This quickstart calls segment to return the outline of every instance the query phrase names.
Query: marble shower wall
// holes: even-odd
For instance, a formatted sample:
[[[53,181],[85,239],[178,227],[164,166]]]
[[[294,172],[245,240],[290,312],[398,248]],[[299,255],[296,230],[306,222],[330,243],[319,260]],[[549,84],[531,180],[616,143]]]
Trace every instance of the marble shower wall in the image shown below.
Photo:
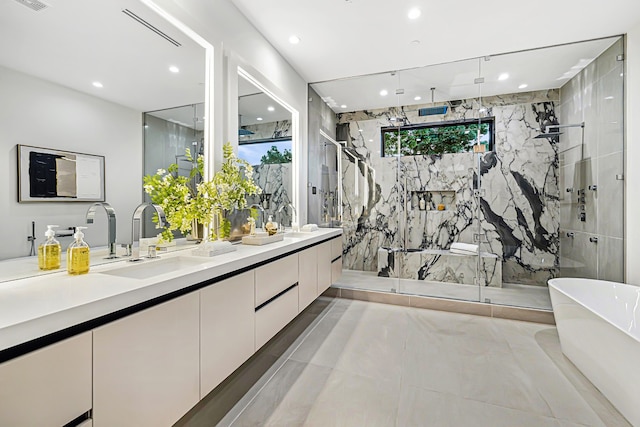
[[[620,179],[624,171],[624,127],[623,123],[624,111],[624,62],[616,57],[624,52],[623,40],[620,39],[560,89],[559,124],[576,124],[584,122],[584,130],[579,127],[565,128],[559,138],[560,186],[560,276],[595,278],[620,282],[624,281],[623,200],[624,181]],[[580,217],[584,213],[584,222]]]
[[[254,166],[254,180],[258,186],[262,189],[262,194],[257,196],[249,196],[247,199],[249,205],[257,203],[263,207],[266,221],[269,215],[273,215],[275,221],[282,223],[289,227],[291,223],[292,214],[288,204],[292,202],[292,172],[291,163],[282,163],[280,164],[263,164]],[[278,208],[285,206],[278,214]]]
[[[432,104],[342,114],[338,116],[339,126],[348,127],[350,154],[343,154],[343,170],[344,268],[376,272],[378,247],[398,247],[430,249],[448,249],[452,242],[473,242],[479,226],[487,239],[481,245],[481,250],[498,255],[502,261],[502,281],[508,283],[522,283],[546,285],[546,280],[556,276],[559,224],[557,147],[554,141],[534,138],[543,122],[555,119],[555,106],[560,98],[558,90],[551,90],[482,98],[482,105],[475,99],[450,102],[447,116],[418,117],[418,109]],[[380,127],[392,126],[391,117],[403,117],[407,124],[477,118],[482,107],[487,109],[482,117],[495,117],[495,151],[483,154],[481,158],[481,170],[483,195],[480,200],[479,225],[476,219],[478,207],[473,193],[478,157],[472,153],[450,154],[434,156],[381,157]],[[442,200],[446,210],[419,210],[416,196],[427,192],[436,200]]]

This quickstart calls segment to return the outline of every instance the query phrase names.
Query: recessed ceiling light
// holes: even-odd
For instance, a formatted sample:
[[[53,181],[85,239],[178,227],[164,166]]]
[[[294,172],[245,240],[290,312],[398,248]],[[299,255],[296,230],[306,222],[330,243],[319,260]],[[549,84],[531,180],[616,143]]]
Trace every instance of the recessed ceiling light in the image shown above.
[[[608,96],[603,99],[607,100],[611,100],[615,98],[612,96]]]
[[[373,139],[369,139],[369,142],[373,142],[374,140]]]
[[[291,35],[289,38],[289,42],[292,44],[296,44],[300,43],[301,39],[296,35]]]
[[[416,8],[413,8],[409,10],[408,14],[408,18],[413,20],[418,18],[419,16],[420,18],[421,13],[420,9]]]
[[[275,109],[273,106],[268,106],[268,111],[273,112]]]
[[[410,42],[411,45],[416,46],[420,44],[421,42],[420,40],[416,39]]]
[[[256,119],[257,121],[261,121],[264,119],[261,117],[257,117]]]
[[[339,106],[344,109],[347,108],[347,105],[346,105],[342,104],[344,105]]]
[[[388,91],[385,89],[384,89],[379,92],[380,94],[380,96],[386,96],[388,95]]]
[[[170,72],[174,73],[178,73],[180,71],[178,67],[176,66],[170,66],[169,69]]]
[[[518,86],[518,89],[523,89],[528,87],[528,84],[522,84]]]
[[[359,132],[363,132],[363,129],[358,129]]]
[[[414,99],[416,101],[418,101],[422,99],[421,96],[415,96]]]
[[[501,81],[507,80],[509,78],[509,74],[507,73],[503,73],[499,75],[498,80]]]
[[[95,87],[98,88],[103,88],[103,84],[102,83],[98,81],[95,81],[91,84]]]

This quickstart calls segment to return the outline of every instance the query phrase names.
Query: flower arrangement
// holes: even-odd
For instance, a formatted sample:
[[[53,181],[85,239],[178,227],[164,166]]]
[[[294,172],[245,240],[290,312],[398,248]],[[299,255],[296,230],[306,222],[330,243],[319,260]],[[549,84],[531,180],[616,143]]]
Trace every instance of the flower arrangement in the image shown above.
[[[189,177],[178,175],[178,166],[175,162],[166,169],[159,169],[156,174],[145,176],[143,180],[145,192],[150,196],[152,203],[160,205],[165,212],[168,224],[160,234],[162,241],[171,241],[173,237],[173,230],[179,230],[185,234],[191,231],[196,223],[206,226],[210,225],[216,213],[220,216],[221,222],[220,231],[221,237],[229,236],[221,210],[243,209],[247,205],[246,196],[260,194],[261,190],[253,180],[253,169],[250,164],[236,156],[230,143],[226,143],[223,147],[223,166],[209,181],[203,181],[204,159],[202,155],[198,156]],[[194,162],[190,150],[186,149],[185,153],[188,160]],[[215,240],[216,235],[212,233],[210,237]]]

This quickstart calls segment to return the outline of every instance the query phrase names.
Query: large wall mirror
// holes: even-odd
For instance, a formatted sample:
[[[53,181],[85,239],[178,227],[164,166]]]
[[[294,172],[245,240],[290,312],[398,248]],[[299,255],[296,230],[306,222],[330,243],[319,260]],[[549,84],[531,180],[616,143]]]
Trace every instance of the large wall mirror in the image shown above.
[[[238,157],[249,162],[254,167],[254,180],[262,190],[262,194],[252,197],[249,204],[260,210],[265,221],[272,215],[273,220],[289,228],[294,220],[293,204],[293,155],[292,113],[286,108],[241,74],[238,77]]]
[[[105,167],[105,201],[113,205],[117,215],[118,242],[127,243],[131,238],[131,214],[143,195],[142,176],[179,160],[188,146],[202,152],[205,136],[202,131],[206,95],[206,49],[140,0],[67,0],[52,3],[6,1],[0,7],[0,80],[4,85],[0,122],[3,126],[1,147],[7,164],[7,192],[12,192],[16,177],[15,151],[18,144],[103,156]],[[63,227],[83,224],[88,204],[50,203],[45,211],[32,203],[27,206],[3,210],[10,213],[3,221],[12,230],[19,230],[9,240],[23,242],[33,219],[36,223],[35,235],[41,238],[48,223],[59,224]],[[106,245],[106,215],[97,215],[94,224],[86,232],[87,241],[93,246]],[[143,145],[144,133],[153,133],[153,138]],[[0,259],[9,258],[8,254],[0,253]],[[70,242],[63,237],[61,243],[65,246]],[[144,112],[155,112],[144,118]]]

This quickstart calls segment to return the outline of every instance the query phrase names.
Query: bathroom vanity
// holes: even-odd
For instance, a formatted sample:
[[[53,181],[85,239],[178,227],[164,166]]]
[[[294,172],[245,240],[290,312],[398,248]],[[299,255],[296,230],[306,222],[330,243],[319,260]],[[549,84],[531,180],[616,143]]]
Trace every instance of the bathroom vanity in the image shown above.
[[[283,241],[263,246],[239,246],[237,251],[209,258],[193,256],[190,249],[162,255],[160,259],[133,263],[122,261],[94,267],[84,276],[70,276],[63,272],[0,283],[0,425],[168,426],[174,423],[274,336],[335,281],[341,273],[342,229],[322,229],[312,233],[287,234]]]

